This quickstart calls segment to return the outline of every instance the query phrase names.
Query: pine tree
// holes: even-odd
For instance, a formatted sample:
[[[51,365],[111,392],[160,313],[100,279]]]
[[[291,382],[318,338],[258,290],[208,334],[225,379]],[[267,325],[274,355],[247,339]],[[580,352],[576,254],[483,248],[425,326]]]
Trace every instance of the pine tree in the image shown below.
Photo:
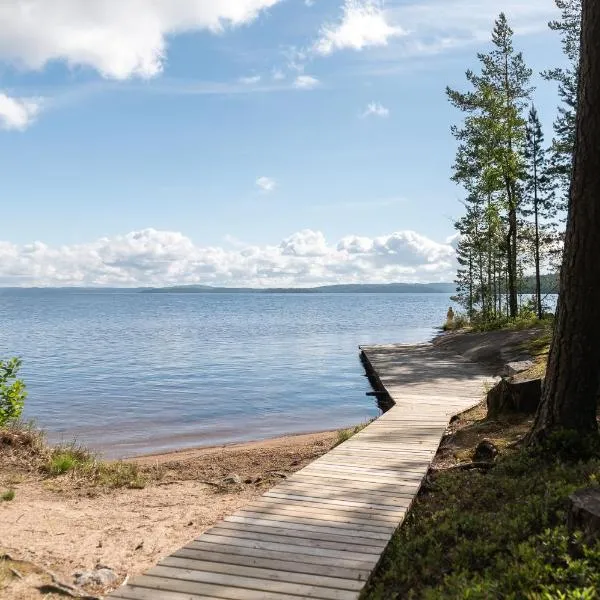
[[[498,205],[504,203],[506,216],[506,243],[502,245],[506,254],[506,271],[508,275],[509,312],[512,318],[518,315],[517,259],[518,249],[518,210],[520,202],[520,183],[524,176],[524,162],[521,150],[526,137],[526,122],[523,117],[531,92],[529,85],[532,72],[525,64],[522,54],[515,52],[513,45],[513,33],[503,13],[496,21],[492,35],[493,50],[487,54],[477,54],[482,67],[479,75],[467,70],[466,76],[473,89],[465,93],[447,88],[447,94],[452,104],[467,114],[462,128],[454,127],[452,132],[460,143],[454,168],[454,180],[462,184],[471,194],[475,193],[485,198],[490,209],[488,215],[498,215],[502,212]],[[491,223],[486,229],[489,251],[487,261],[489,265],[495,258],[495,253],[491,245],[497,231],[492,231]],[[494,289],[490,270],[488,278],[489,289]],[[490,303],[484,303],[484,314]]]
[[[575,135],[580,42],[581,28],[581,0],[554,0],[561,13],[560,20],[551,21],[549,25],[550,29],[560,33],[563,51],[568,61],[568,66],[552,69],[543,73],[544,79],[557,82],[559,97],[562,103],[558,109],[558,115],[554,123],[554,138],[552,143],[551,156],[552,173],[555,178],[557,186],[561,188],[563,193],[563,208],[565,210],[571,177]]]
[[[547,219],[552,216],[554,205],[553,200],[555,196],[550,187],[550,181],[543,131],[536,108],[532,105],[529,115],[526,133],[526,142],[524,150],[524,155],[526,163],[526,174],[524,202],[521,211],[525,217],[533,217],[532,239],[533,255],[533,263],[535,271],[535,289],[536,307],[538,318],[542,319],[543,313],[541,287],[541,257],[542,247],[548,239],[548,226],[542,223],[542,219]]]
[[[598,440],[597,404],[600,381],[600,262],[600,203],[600,111],[600,43],[600,3],[596,0],[583,0],[582,13],[581,59],[574,158],[558,308],[542,398],[529,441],[535,443],[544,439],[555,430],[565,429],[575,431],[580,439],[588,435]]]

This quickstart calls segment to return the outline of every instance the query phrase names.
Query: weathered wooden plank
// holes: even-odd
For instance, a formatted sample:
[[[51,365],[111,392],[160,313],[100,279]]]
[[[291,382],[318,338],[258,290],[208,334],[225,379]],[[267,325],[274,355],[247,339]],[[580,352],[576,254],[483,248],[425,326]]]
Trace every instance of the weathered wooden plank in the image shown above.
[[[281,581],[227,574],[163,566],[158,566],[148,570],[148,576],[163,579],[168,579],[174,582],[165,583],[166,589],[172,588],[175,592],[182,583],[202,584],[204,586],[216,585],[222,588],[222,586],[233,587],[239,590],[236,594],[243,593],[247,590],[256,590],[268,593],[272,592],[308,598],[316,598],[326,600],[344,600],[356,598],[357,593],[346,589],[339,589]],[[224,592],[219,589],[213,590],[209,587],[205,590],[217,595]],[[225,599],[230,596],[224,595]],[[132,584],[136,584],[134,579]]]
[[[353,579],[364,582],[370,571],[353,568],[346,568],[321,563],[298,562],[287,559],[280,554],[252,549],[229,547],[225,550],[247,550],[249,554],[209,551],[195,548],[183,547],[170,556],[205,561],[212,561],[224,564],[264,568],[287,572],[292,572],[335,577],[348,580]],[[294,555],[299,558],[303,555]]]
[[[134,579],[130,585],[137,587],[144,587],[158,591],[155,597],[162,599],[164,592],[178,592],[182,594],[210,594],[217,598],[231,600],[289,600],[293,595],[286,591],[280,592],[257,589],[246,589],[232,586],[226,582],[219,584],[204,582],[179,580],[166,577],[150,576],[141,576]],[[357,598],[358,594],[354,592],[347,592],[347,599]],[[301,596],[305,598],[320,598],[314,594]]]
[[[262,499],[275,499],[308,502],[312,502],[320,504],[330,504],[336,506],[342,506],[362,508],[370,508],[390,511],[394,511],[400,508],[405,508],[410,503],[408,499],[404,502],[399,502],[395,504],[389,503],[388,504],[353,501],[341,499],[330,498],[327,494],[323,494],[321,490],[312,490],[304,495],[299,493],[293,494],[289,494],[274,492],[267,492]]]
[[[261,533],[245,528],[241,528],[237,530],[232,530],[226,527],[225,524],[219,524],[207,532],[208,534],[243,539],[254,540],[260,542],[269,542],[299,546],[307,546],[311,548],[321,548],[334,550],[360,552],[370,554],[380,554],[385,546],[382,541],[379,545],[364,545],[360,544],[360,538],[356,538],[351,545],[347,542],[340,542],[333,540],[324,540],[313,537],[308,538],[292,536],[289,536],[284,533]]]
[[[362,537],[358,535],[354,536],[339,534],[325,533],[317,531],[307,531],[294,529],[290,529],[286,527],[273,527],[259,526],[221,521],[214,529],[228,529],[233,531],[262,533],[286,536],[288,538],[301,538],[315,541],[319,540],[343,543],[347,545],[370,546],[381,548],[387,544],[387,540]]]
[[[291,553],[287,554],[250,545],[243,545],[239,546],[231,545],[221,545],[206,541],[195,541],[183,548],[193,550],[203,550],[211,552],[247,556],[249,555],[277,560],[285,560],[290,562],[303,563],[311,565],[324,565],[359,571],[370,571],[373,567],[373,560],[366,561],[350,558],[325,556],[308,554]]]
[[[239,519],[238,522],[245,518],[251,519],[268,520],[315,525],[322,524],[327,521],[328,526],[342,529],[367,531],[383,533],[396,529],[393,526],[380,522],[375,523],[368,520],[349,519],[332,515],[326,515],[319,517],[312,517],[295,514],[286,515],[255,511],[240,510],[230,517],[225,518],[228,520]]]
[[[361,561],[376,561],[380,553],[355,552],[348,550],[342,550],[314,547],[302,546],[291,543],[291,537],[289,543],[265,542],[227,536],[215,535],[206,532],[203,536],[205,541],[221,545],[228,545],[243,546],[255,548],[260,548],[268,550],[274,550],[292,554],[310,554],[308,555],[336,558],[344,558],[353,559]]]
[[[252,567],[215,562],[169,556],[160,562],[161,566],[180,568],[196,571],[201,571],[251,577],[267,580],[283,581],[308,585],[316,585],[320,587],[360,591],[364,583],[356,579],[345,579],[317,574],[300,573],[279,568],[277,569]]]
[[[327,520],[318,521],[314,520],[307,524],[302,518],[301,522],[297,517],[289,517],[284,521],[281,519],[272,519],[266,514],[260,515],[265,518],[255,518],[243,517],[236,514],[224,518],[224,522],[253,525],[255,526],[274,527],[280,528],[284,527],[291,530],[306,531],[318,533],[329,533],[333,535],[345,535],[376,540],[389,540],[389,532],[387,528],[383,529],[378,527],[372,528],[361,528],[359,532],[355,526],[348,526],[347,524],[333,523]]]

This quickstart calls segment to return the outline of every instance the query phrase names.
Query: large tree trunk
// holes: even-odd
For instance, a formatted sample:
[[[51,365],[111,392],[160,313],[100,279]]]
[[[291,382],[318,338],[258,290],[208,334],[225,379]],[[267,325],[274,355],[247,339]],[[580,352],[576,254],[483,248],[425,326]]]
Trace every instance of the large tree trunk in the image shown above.
[[[582,434],[598,434],[596,415],[600,376],[600,109],[600,4],[599,0],[583,0],[583,15],[577,132],[564,254],[561,276],[560,295],[554,334],[542,400],[530,437],[530,442],[539,441],[553,430],[561,428],[575,430]]]

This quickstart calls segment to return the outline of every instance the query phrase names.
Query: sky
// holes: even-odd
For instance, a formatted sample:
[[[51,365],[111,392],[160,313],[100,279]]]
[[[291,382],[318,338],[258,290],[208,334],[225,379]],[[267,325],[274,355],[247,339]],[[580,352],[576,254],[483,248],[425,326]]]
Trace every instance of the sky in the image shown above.
[[[535,99],[549,140],[557,102],[555,87],[537,76],[541,70],[564,63],[558,39],[546,23],[557,15],[553,0],[126,0],[6,0],[0,4],[0,286],[132,286],[188,284],[271,286],[308,286],[332,283],[451,281],[454,276],[453,221],[461,215],[463,191],[449,180],[456,147],[449,128],[461,118],[444,97],[446,85],[465,89],[465,69],[477,69],[477,52],[487,51],[494,19],[504,10],[515,32],[515,44],[535,71]]]

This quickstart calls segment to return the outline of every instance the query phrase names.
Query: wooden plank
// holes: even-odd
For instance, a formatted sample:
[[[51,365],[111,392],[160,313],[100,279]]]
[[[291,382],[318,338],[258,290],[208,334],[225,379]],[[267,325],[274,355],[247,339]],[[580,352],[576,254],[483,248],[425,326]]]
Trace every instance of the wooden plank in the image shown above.
[[[377,548],[382,548],[387,544],[387,540],[356,536],[351,536],[339,534],[324,533],[317,531],[307,531],[294,529],[290,529],[286,527],[273,527],[259,526],[221,521],[214,529],[228,529],[233,531],[262,533],[279,535],[283,535],[289,538],[302,538],[312,540],[320,540],[344,543],[347,545],[370,546]]]
[[[320,508],[313,505],[303,506],[299,501],[289,503],[283,502],[279,504],[257,502],[246,506],[235,514],[250,516],[249,513],[264,518],[275,516],[287,517],[292,515],[307,519],[316,519],[320,520],[324,518],[336,524],[346,523],[350,526],[355,525],[363,525],[369,527],[384,527],[395,522],[395,518],[387,513],[352,511],[344,510],[337,506],[331,505]]]
[[[314,490],[304,495],[299,493],[293,494],[288,494],[276,492],[267,492],[262,498],[266,500],[272,498],[291,501],[298,500],[305,502],[313,502],[321,504],[323,503],[338,506],[344,506],[362,508],[370,508],[393,511],[399,508],[406,508],[410,502],[407,498],[405,502],[399,502],[395,504],[390,503],[386,504],[365,502],[331,498],[327,494],[323,494],[321,490]]]
[[[223,600],[215,596],[211,596],[187,593],[183,593],[166,591],[157,592],[156,590],[142,587],[134,587],[130,584],[122,587],[111,593],[109,597],[125,600],[213,600]]]
[[[267,580],[285,581],[307,585],[316,585],[323,587],[360,591],[364,583],[356,579],[346,579],[314,574],[300,573],[279,568],[275,569],[244,566],[215,562],[169,556],[161,561],[161,566],[165,566],[192,570],[252,577]]]
[[[369,538],[375,540],[389,540],[389,533],[387,529],[375,528],[377,530],[368,531],[363,527],[359,532],[355,526],[349,527],[343,524],[335,523],[331,523],[327,520],[321,521],[313,521],[309,524],[302,522],[298,522],[298,518],[289,517],[284,521],[276,519],[272,519],[267,515],[263,514],[263,518],[254,518],[242,517],[235,513],[235,514],[225,518],[223,522],[253,525],[258,526],[282,528],[283,527],[290,530],[305,531],[317,533],[329,533],[333,535],[341,535],[354,536],[362,538]]]
[[[132,580],[131,586],[148,588],[159,592],[153,597],[162,600],[164,592],[178,592],[182,594],[188,594],[188,596],[179,596],[182,600],[192,594],[210,594],[217,598],[231,600],[289,600],[293,597],[290,593],[241,588],[228,585],[226,582],[222,584],[213,584],[204,582],[188,581],[155,576],[140,576]],[[348,592],[347,598],[357,598],[359,594]],[[319,596],[312,595],[303,597],[319,598]]]
[[[256,501],[247,507],[253,510],[267,508],[278,513],[288,508],[309,514],[317,513],[326,514],[337,514],[341,516],[364,518],[375,521],[394,522],[404,514],[406,508],[396,508],[389,510],[375,508],[363,506],[345,506],[337,504],[331,504],[324,501],[319,503],[317,498],[311,502],[308,502],[302,499],[263,497],[260,501]]]
[[[324,557],[354,559],[360,561],[376,561],[380,553],[355,552],[348,550],[338,550],[325,548],[302,546],[291,543],[282,543],[250,540],[226,536],[216,535],[209,533],[205,533],[202,538],[206,541],[221,545],[231,545],[279,551],[292,554],[306,554]]]
[[[352,546],[347,542],[341,542],[330,540],[317,539],[313,537],[308,538],[293,536],[289,536],[284,533],[264,533],[242,528],[235,530],[230,529],[221,523],[210,529],[207,533],[214,535],[243,539],[254,540],[258,542],[269,542],[299,546],[307,546],[311,548],[321,548],[334,550],[360,552],[367,554],[374,554],[379,555],[385,546],[382,541],[379,545],[360,545],[360,538],[356,538]]]
[[[396,528],[392,525],[388,525],[380,522],[376,523],[366,520],[360,522],[356,519],[346,520],[342,517],[336,517],[332,515],[317,517],[311,517],[294,514],[286,515],[255,511],[239,510],[234,515],[225,519],[230,520],[238,519],[237,522],[243,522],[242,519],[253,519],[278,521],[311,525],[315,525],[327,523],[329,527],[333,527],[341,529],[368,531],[381,533],[385,533]]]
[[[193,570],[163,566],[158,566],[148,570],[148,576],[156,578],[173,580],[174,583],[164,583],[175,591],[183,583],[195,585],[201,584],[205,586],[216,585],[221,589],[205,589],[216,595],[222,593],[222,587],[238,589],[236,595],[243,594],[248,590],[258,590],[267,593],[278,593],[309,598],[316,598],[326,600],[344,600],[357,598],[357,593],[350,590],[329,588],[315,585],[307,585],[290,582],[255,578],[236,575]],[[232,594],[229,590],[226,594]],[[225,594],[225,598],[231,597]],[[244,599],[247,596],[241,595]]]
[[[243,546],[225,545],[220,545],[204,541],[196,541],[190,543],[185,549],[195,550],[194,549],[218,553],[248,556],[248,555],[276,560],[281,560],[312,565],[326,565],[331,567],[349,569],[360,571],[370,571],[374,566],[371,560],[367,561],[348,558],[338,557],[321,556],[306,554],[295,554],[297,553],[283,554],[278,551],[274,551],[248,545]]]
[[[273,569],[280,571],[302,573],[334,577],[345,579],[355,579],[363,582],[369,576],[369,571],[330,565],[291,561],[277,553],[266,553],[273,555],[265,557],[258,550],[230,547],[226,550],[249,550],[249,555],[235,553],[215,552],[204,550],[184,547],[173,553],[170,557],[188,558],[203,561],[213,561],[224,564]]]

